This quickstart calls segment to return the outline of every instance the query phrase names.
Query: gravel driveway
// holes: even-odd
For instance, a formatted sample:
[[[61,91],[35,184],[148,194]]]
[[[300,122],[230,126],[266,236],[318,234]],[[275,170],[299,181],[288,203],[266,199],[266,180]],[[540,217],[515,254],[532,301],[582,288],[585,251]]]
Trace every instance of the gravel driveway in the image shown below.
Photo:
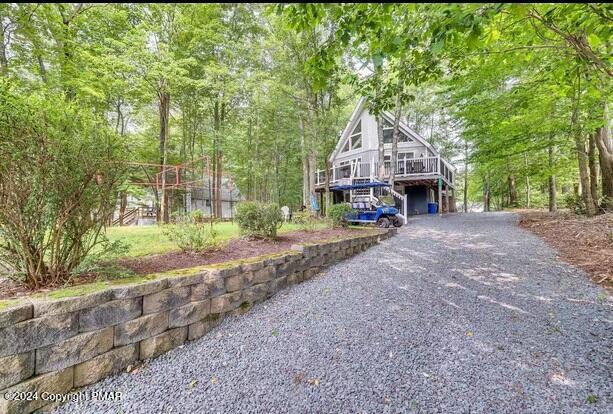
[[[398,412],[445,413],[538,413],[613,412],[613,301],[582,272],[556,260],[555,253],[536,237],[516,227],[515,215],[502,213],[474,214],[414,218],[398,235],[304,283],[287,289],[243,316],[230,318],[202,339],[172,351],[150,362],[137,373],[124,373],[94,385],[89,390],[122,391],[126,397],[120,402],[85,402],[65,404],[58,413],[223,413],[246,412],[277,413],[375,413]]]

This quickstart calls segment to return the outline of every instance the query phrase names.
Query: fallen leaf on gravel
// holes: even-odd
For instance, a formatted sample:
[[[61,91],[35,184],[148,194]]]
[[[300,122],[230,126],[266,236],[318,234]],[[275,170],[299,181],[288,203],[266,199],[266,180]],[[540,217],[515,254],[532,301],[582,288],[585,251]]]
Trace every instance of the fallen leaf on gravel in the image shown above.
[[[304,378],[304,373],[300,373],[296,374],[293,380],[294,384],[298,384],[302,382]]]
[[[311,386],[312,385],[319,386],[320,384],[320,380],[318,379],[312,379],[308,380],[308,382]]]
[[[216,377],[212,377],[211,380],[211,384],[215,385],[218,382]]]
[[[469,331],[465,334],[469,337],[472,337],[473,336],[473,332],[471,331]]]
[[[278,331],[275,329],[273,329],[271,333],[271,335],[276,337],[277,335],[278,337]]]
[[[195,387],[198,383],[198,380],[197,379],[193,379],[188,386],[189,389],[191,389]]]

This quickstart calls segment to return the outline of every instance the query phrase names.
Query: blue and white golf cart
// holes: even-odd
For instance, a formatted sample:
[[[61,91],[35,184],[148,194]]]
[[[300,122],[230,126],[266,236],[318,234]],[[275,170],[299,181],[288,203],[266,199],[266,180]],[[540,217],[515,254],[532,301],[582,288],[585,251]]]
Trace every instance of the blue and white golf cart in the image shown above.
[[[371,190],[370,194],[353,195],[351,198],[351,205],[353,211],[344,216],[349,223],[372,224],[382,228],[388,228],[389,226],[400,227],[403,225],[403,218],[399,214],[399,210],[390,202],[386,200],[387,196],[375,195]],[[380,182],[371,182],[369,183],[357,184],[337,186],[332,189],[335,191],[350,191],[350,194],[358,190],[376,188],[383,189],[391,185]]]

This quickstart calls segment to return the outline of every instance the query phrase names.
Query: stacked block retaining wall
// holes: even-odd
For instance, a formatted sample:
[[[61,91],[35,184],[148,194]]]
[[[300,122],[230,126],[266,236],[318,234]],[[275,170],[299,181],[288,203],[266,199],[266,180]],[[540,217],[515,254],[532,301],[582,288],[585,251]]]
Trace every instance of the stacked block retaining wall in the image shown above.
[[[29,413],[53,402],[54,395],[67,395],[72,389],[94,383],[141,361],[155,357],[189,341],[200,338],[221,322],[228,313],[243,312],[254,304],[266,300],[285,287],[311,278],[326,267],[361,252],[394,234],[394,229],[346,239],[292,246],[291,250],[280,254],[230,263],[170,272],[138,283],[116,286],[85,295],[54,300],[32,299],[22,301],[0,310],[0,414]]]

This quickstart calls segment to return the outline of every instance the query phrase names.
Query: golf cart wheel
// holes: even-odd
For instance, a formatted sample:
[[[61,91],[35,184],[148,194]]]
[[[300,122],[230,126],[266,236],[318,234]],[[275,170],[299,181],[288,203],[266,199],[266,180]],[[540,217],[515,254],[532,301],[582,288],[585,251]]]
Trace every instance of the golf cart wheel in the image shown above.
[[[393,217],[395,218],[392,221],[392,225],[397,228],[402,227],[404,222],[397,217]]]
[[[376,225],[380,228],[387,228],[390,226],[390,222],[388,218],[386,217],[382,217],[378,219]]]

